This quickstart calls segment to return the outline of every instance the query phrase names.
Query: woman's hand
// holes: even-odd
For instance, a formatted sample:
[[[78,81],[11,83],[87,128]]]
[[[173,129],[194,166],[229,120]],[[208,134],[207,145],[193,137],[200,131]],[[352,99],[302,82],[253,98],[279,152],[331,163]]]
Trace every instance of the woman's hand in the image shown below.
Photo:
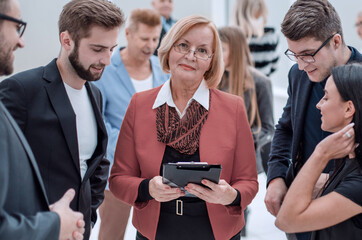
[[[150,180],[149,185],[149,192],[152,197],[157,201],[161,202],[165,202],[173,200],[185,195],[185,194],[181,189],[177,188],[172,188],[168,185],[163,183],[162,181],[162,177],[160,176],[156,176]]]
[[[316,147],[315,151],[319,153],[323,157],[320,159],[324,159],[328,161],[332,159],[342,158],[354,152],[356,146],[355,141],[355,133],[353,127],[355,123],[351,123],[339,131],[334,133],[327,137],[319,143]]]
[[[208,188],[195,184],[189,183],[185,188],[189,193],[193,194],[203,200],[207,202],[217,204],[228,205],[232,203],[235,199],[237,195],[237,191],[233,188],[224,180],[223,179],[219,181],[219,184],[216,184],[208,180],[204,179],[203,181],[202,179],[202,184],[210,188],[209,190]]]

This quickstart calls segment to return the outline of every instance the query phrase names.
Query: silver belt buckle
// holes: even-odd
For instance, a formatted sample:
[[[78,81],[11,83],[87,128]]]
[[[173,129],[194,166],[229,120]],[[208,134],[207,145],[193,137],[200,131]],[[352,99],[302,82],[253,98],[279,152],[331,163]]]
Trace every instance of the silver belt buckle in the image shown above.
[[[183,214],[183,201],[181,200],[176,200],[176,214],[180,216],[184,215]]]

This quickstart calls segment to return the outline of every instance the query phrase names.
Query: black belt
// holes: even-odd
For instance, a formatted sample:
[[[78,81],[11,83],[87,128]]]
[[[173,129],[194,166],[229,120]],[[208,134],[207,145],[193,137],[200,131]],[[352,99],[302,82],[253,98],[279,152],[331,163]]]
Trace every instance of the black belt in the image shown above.
[[[180,198],[178,199],[161,203],[161,212],[169,213],[174,214],[181,216],[183,215],[190,216],[208,216],[207,209],[205,201],[195,198]]]

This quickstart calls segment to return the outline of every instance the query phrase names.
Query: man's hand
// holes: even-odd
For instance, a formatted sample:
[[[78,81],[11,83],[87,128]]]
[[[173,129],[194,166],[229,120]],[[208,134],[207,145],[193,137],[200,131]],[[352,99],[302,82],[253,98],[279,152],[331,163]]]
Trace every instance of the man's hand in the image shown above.
[[[287,192],[287,188],[283,178],[274,178],[269,184],[264,201],[266,205],[267,210],[275,217],[278,213],[280,209],[283,200]]]
[[[51,211],[55,212],[59,215],[60,219],[60,229],[59,240],[66,240],[70,239],[75,240],[82,240],[85,229],[84,230],[85,223],[83,219],[83,214],[78,212],[73,211],[69,206],[75,195],[75,191],[73,189],[69,189],[63,196],[60,200],[49,206]]]

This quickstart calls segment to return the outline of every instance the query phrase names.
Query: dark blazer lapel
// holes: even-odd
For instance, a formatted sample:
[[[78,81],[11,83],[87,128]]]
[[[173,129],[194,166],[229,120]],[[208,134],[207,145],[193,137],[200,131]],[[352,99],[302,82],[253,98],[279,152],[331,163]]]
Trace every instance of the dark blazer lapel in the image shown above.
[[[94,85],[90,84],[91,83],[87,82],[86,81],[85,86],[87,90],[89,98],[91,102],[93,110],[97,124],[97,134],[98,132],[97,146],[94,153],[93,154],[92,158],[88,160],[88,167],[89,167],[84,177],[84,179],[88,179],[87,178],[94,170],[93,168],[98,165],[98,164],[101,159],[99,156],[104,154],[106,150],[107,142],[107,134],[106,130],[101,113],[102,103],[101,96],[100,92],[97,93],[95,88]],[[93,161],[97,159],[97,162]]]
[[[15,121],[7,110],[5,106],[0,102],[0,109],[2,109],[9,122],[12,126],[15,132],[19,138],[21,143],[22,144],[27,155],[30,163],[38,180],[42,192],[47,205],[49,205],[49,204],[45,189],[38,166],[35,160],[35,158],[22,132]]]
[[[306,111],[311,92],[312,86],[313,83],[309,80],[305,84],[300,87],[302,85],[298,85],[296,91],[299,91],[299,94],[296,94],[296,98],[293,100],[296,102],[294,110],[293,110],[295,115],[294,118],[295,123],[294,121],[295,126],[300,126],[297,128],[295,128],[295,133],[292,135],[296,137],[293,139],[293,148],[292,159],[294,160],[297,154],[297,151],[299,143],[301,142],[300,139],[301,138],[304,125]],[[300,81],[305,81],[305,79],[297,79]],[[305,73],[303,72],[303,74],[307,74]]]
[[[70,152],[77,169],[80,169],[79,162],[79,157],[77,136],[76,121],[76,117],[67,94],[62,80],[58,69],[56,64],[56,60],[54,60],[44,68],[44,73],[43,78],[50,83],[45,86],[50,101],[57,115],[63,132]]]

